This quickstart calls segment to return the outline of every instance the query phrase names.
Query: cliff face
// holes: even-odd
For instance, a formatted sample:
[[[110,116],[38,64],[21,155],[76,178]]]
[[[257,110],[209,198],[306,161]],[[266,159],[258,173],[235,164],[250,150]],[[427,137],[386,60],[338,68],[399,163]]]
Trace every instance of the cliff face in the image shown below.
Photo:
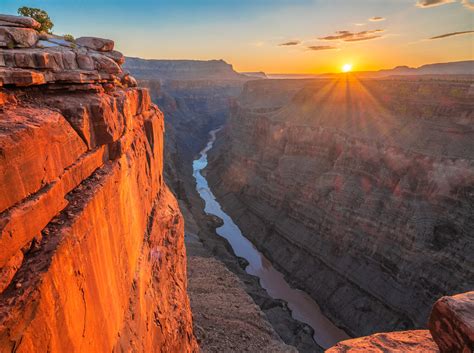
[[[134,87],[134,79],[122,74],[120,65],[123,61],[121,54],[112,50],[114,42],[93,38],[78,39],[74,47],[61,39],[50,37],[22,49],[0,49],[0,111],[0,260],[0,352],[111,352],[196,351],[197,347],[192,330],[192,321],[186,289],[186,265],[182,217],[176,201],[163,180],[163,115],[151,101],[147,90]]]
[[[474,187],[473,135],[474,127],[474,107],[469,82],[406,80],[356,80],[341,78],[314,81],[295,91],[295,83],[291,81],[257,81],[248,83],[216,148],[211,154],[208,179],[219,200],[245,233],[293,282],[315,298],[325,313],[350,333],[357,336],[380,331],[425,327],[431,307],[440,296],[472,290],[474,274],[474,232],[472,191]]]

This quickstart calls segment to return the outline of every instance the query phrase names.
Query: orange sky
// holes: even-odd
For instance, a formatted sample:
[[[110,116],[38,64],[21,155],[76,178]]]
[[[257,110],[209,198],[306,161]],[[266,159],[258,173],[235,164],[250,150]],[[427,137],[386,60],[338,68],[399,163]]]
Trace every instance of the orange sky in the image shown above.
[[[100,0],[79,0],[75,1],[53,0],[24,0],[21,5],[39,7],[48,11],[55,24],[54,31],[59,34],[69,33],[77,37],[87,35],[100,36],[114,39],[118,50],[129,56],[160,59],[223,59],[234,66],[237,71],[264,71],[268,73],[315,73],[338,72],[344,63],[353,63],[353,69],[358,71],[390,68],[400,65],[419,66],[429,63],[468,60],[474,60],[474,37],[472,33],[453,35],[437,39],[430,38],[454,33],[474,30],[474,5],[472,0],[172,0]],[[15,13],[18,6],[18,0],[2,0],[1,12]]]

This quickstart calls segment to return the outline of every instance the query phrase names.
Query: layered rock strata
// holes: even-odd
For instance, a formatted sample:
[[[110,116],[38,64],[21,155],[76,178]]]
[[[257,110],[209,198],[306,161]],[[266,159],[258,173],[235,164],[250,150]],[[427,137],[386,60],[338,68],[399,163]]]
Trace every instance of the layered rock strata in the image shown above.
[[[0,352],[190,352],[198,351],[192,328],[192,319],[186,289],[186,264],[182,216],[175,199],[163,181],[163,114],[151,102],[147,89],[134,88],[134,79],[121,74],[120,62],[121,54],[112,51],[113,41],[95,38],[79,41],[75,46],[59,43],[47,48],[39,48],[39,41],[28,49],[0,49],[0,109],[1,113],[0,132]]]
[[[299,287],[315,298],[325,313],[354,336],[366,335],[374,332],[426,327],[432,305],[440,296],[472,290],[474,274],[474,233],[472,191],[474,187],[473,135],[474,127],[474,109],[469,81],[408,79],[352,80],[350,76],[332,80],[316,80],[295,91],[294,81],[255,81],[247,84],[228,124],[210,155],[209,182],[224,208],[259,249]]]
[[[110,40],[91,37],[82,37],[75,40],[49,34],[37,32],[35,28],[39,27],[38,23],[31,18],[0,15],[0,81],[0,86],[5,85],[25,86],[38,85],[49,83],[87,83],[91,84],[113,82],[118,79],[123,79],[125,76],[120,65],[124,63],[124,56],[119,52],[113,50],[114,42]]]

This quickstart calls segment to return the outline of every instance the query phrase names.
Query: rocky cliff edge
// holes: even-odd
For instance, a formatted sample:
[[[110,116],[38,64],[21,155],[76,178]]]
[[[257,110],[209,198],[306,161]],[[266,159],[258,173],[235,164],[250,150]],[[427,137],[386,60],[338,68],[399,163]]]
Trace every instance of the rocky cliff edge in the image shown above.
[[[147,90],[135,87],[137,82],[122,71],[123,55],[113,49],[114,41],[89,37],[74,40],[38,33],[35,20],[23,17],[0,15],[0,329],[0,352],[112,352],[197,351],[197,346],[192,330],[192,321],[186,289],[186,266],[182,217],[177,204],[162,178],[163,154],[163,115],[151,101]]]

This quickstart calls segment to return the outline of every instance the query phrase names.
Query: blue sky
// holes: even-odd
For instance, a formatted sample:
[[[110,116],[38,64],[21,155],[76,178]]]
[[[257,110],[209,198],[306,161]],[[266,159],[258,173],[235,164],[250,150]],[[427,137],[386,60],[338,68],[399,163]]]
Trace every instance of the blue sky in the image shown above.
[[[352,62],[357,70],[385,68],[401,65],[419,66],[426,63],[473,59],[473,34],[458,35],[434,40],[427,39],[441,34],[474,30],[474,11],[460,1],[448,0],[438,0],[439,6],[428,7],[416,6],[418,0],[345,0],[199,0],[189,1],[137,0],[133,1],[117,0],[77,0],[73,1],[57,0],[1,0],[0,13],[15,13],[19,6],[39,7],[47,10],[55,24],[54,32],[60,34],[70,33],[76,37],[90,35],[110,38],[116,40],[116,47],[127,55],[149,58],[183,59],[224,59],[242,71],[291,72],[300,73],[336,71],[343,63]],[[337,31],[346,31],[348,37],[334,40],[320,39],[338,36]],[[373,17],[383,17],[382,21],[368,21]],[[279,45],[296,41],[297,45]]]

